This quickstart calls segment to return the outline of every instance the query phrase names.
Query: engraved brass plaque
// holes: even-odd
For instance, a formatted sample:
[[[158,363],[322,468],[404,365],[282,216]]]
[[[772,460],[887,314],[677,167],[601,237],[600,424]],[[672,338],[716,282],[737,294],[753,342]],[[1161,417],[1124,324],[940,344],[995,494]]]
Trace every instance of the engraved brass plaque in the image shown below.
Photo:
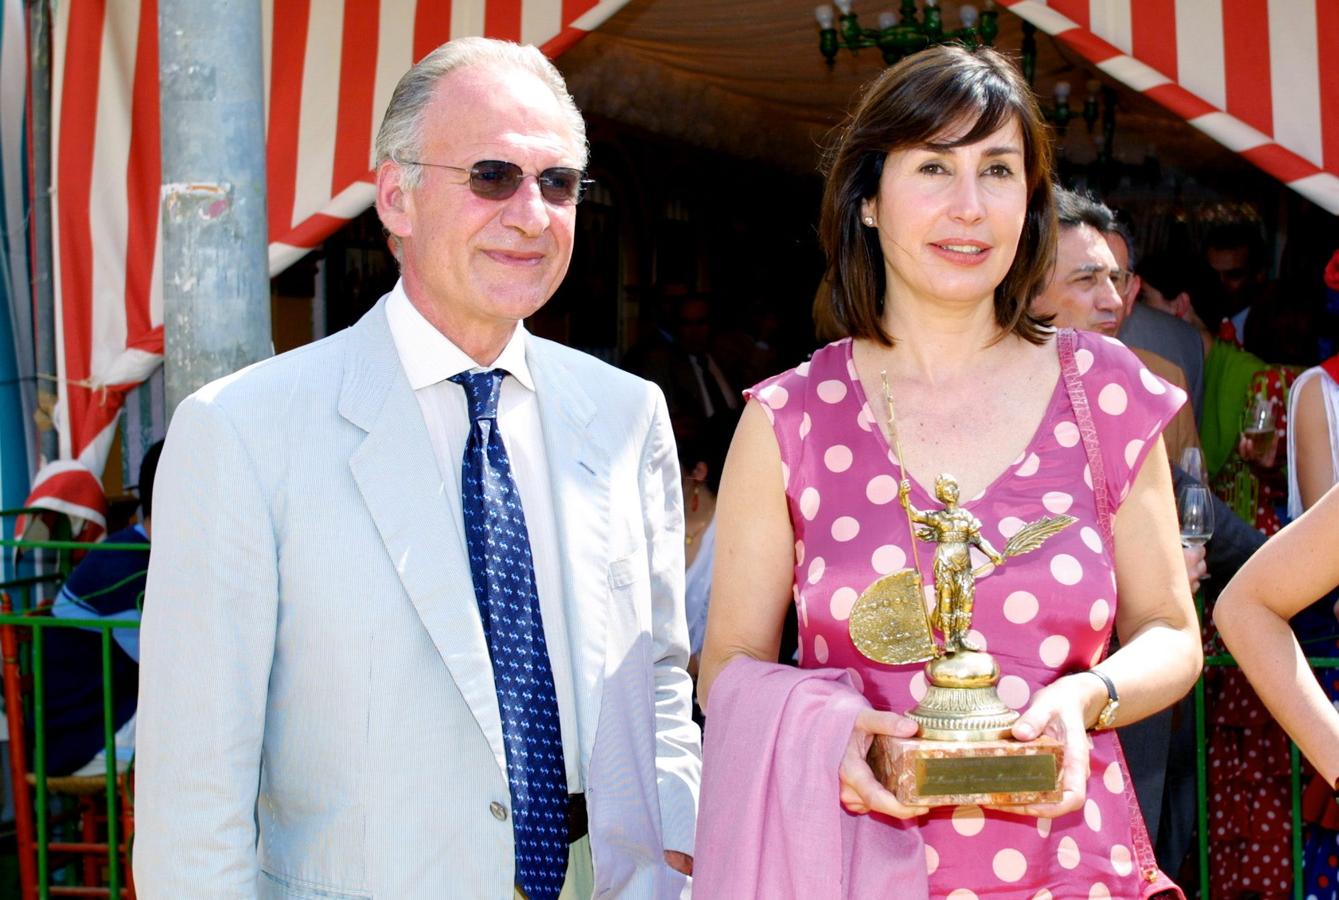
[[[1055,757],[1049,754],[1034,755],[920,758],[915,761],[917,789],[922,796],[984,794],[1010,794],[1054,791],[1058,775]]]

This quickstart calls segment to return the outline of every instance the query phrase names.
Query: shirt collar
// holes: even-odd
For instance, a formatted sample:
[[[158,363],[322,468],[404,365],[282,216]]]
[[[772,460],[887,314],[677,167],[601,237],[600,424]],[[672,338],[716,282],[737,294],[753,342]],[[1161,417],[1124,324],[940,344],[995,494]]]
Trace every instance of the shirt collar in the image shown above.
[[[404,290],[402,281],[398,281],[388,296],[385,309],[389,327],[403,367],[412,389],[416,390],[433,385],[463,372],[484,369],[453,342],[434,327],[411,302]],[[528,333],[522,324],[518,322],[513,334],[497,359],[489,368],[501,368],[516,378],[524,387],[533,392],[534,384],[526,359],[526,345]]]

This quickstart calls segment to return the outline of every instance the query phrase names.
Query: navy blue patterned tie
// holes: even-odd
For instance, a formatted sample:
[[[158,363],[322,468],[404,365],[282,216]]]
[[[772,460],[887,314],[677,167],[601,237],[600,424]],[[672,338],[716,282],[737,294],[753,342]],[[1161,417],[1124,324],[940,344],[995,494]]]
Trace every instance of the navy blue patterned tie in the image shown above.
[[[536,588],[531,548],[520,497],[495,417],[504,370],[456,374],[450,380],[464,387],[472,423],[462,463],[462,507],[473,584],[493,667],[502,723],[513,815],[517,886],[532,900],[553,900],[561,892],[568,859],[568,802],[560,720]]]

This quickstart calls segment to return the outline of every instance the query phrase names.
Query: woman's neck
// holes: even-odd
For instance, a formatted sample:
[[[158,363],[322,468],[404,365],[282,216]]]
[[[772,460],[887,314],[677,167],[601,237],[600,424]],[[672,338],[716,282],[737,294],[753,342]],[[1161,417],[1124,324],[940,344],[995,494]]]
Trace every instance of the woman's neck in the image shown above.
[[[955,307],[940,303],[919,302],[909,299],[886,302],[882,325],[896,343],[896,353],[889,353],[887,348],[874,348],[874,355],[885,356],[890,374],[931,384],[952,379],[968,370],[979,373],[982,353],[1004,347],[1009,341],[1000,341],[1001,330],[996,322],[993,301]]]

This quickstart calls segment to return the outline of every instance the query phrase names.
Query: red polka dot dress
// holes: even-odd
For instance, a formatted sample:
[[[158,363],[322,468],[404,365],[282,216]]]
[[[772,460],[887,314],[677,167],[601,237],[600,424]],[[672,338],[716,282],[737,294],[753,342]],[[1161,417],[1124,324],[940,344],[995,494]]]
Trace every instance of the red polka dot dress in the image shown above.
[[[794,598],[797,605],[801,666],[846,668],[874,706],[905,713],[927,691],[923,665],[889,666],[871,661],[857,651],[848,634],[848,619],[859,594],[875,579],[912,564],[907,519],[897,499],[900,470],[857,378],[849,338],[819,349],[810,361],[750,389],[768,416],[780,447],[787,500],[795,534]],[[1079,519],[1041,548],[977,578],[972,638],[996,657],[1002,672],[998,694],[1011,707],[1025,709],[1033,693],[1063,674],[1086,669],[1104,656],[1117,604],[1112,558],[1100,531],[1092,474],[1078,422],[1062,377],[1029,446],[982,494],[961,504],[983,523],[983,536],[1000,549],[1024,523],[1063,512]],[[1113,732],[1094,734],[1088,797],[1083,809],[1053,821],[964,806],[936,808],[917,821],[924,837],[932,896],[964,900],[987,897],[1066,898],[1138,897],[1144,883],[1131,822],[1138,808]],[[1184,393],[1148,372],[1122,344],[1097,335],[1079,332],[1074,356],[1098,435],[1103,479],[1097,484],[1117,510],[1152,444],[1184,400]],[[939,507],[926,486],[913,482],[911,503],[921,509]],[[918,547],[927,585],[933,546]],[[974,564],[988,563],[973,547]]]

